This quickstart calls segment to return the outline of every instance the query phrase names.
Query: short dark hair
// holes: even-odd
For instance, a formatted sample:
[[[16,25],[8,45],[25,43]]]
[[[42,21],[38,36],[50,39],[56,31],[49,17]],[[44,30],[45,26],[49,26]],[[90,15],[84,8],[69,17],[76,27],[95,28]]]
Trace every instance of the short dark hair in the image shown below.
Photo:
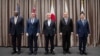
[[[82,11],[80,14],[80,15],[83,14],[85,15],[86,14]]]

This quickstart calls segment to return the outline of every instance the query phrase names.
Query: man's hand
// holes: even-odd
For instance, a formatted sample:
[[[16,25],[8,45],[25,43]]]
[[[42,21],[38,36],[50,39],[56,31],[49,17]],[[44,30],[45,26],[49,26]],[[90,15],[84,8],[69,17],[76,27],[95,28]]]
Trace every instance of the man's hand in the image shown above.
[[[27,36],[30,34],[26,33],[26,37]]]
[[[53,35],[56,36],[56,35],[57,34]]]
[[[76,34],[77,37],[80,35]]]
[[[62,35],[62,33],[60,32],[61,37]]]
[[[39,33],[37,33],[36,36],[39,36]]]
[[[88,36],[89,38],[91,34],[88,34]]]
[[[73,35],[73,32],[70,33]]]

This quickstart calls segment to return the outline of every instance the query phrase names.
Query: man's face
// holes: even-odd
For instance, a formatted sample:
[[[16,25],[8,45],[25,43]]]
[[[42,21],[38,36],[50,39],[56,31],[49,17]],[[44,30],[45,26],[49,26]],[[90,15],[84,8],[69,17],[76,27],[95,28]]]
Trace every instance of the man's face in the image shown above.
[[[47,14],[47,19],[51,19],[51,15],[49,14]]]
[[[16,12],[15,11],[14,16],[18,16],[18,12]]]
[[[34,12],[33,14],[32,12],[31,17],[34,18],[36,14]]]
[[[81,19],[84,19],[85,17],[84,13],[83,15],[82,13],[80,16]]]
[[[64,18],[68,18],[68,13],[64,13],[63,16]]]

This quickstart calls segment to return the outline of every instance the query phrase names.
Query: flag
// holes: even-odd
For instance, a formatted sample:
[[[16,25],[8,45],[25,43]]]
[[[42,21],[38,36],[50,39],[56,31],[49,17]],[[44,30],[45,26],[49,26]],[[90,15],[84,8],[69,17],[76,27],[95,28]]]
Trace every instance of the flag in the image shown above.
[[[18,3],[17,2],[16,10],[18,13],[19,16],[20,14],[20,7]]]
[[[84,1],[82,0],[81,3],[81,12],[84,12],[84,5],[83,7]]]
[[[32,13],[35,13],[35,18],[36,16],[36,8],[34,6],[32,9]]]
[[[56,20],[56,18],[53,6],[52,4],[51,9],[51,13],[50,11],[51,15],[51,20],[55,22]]]
[[[32,9],[32,13],[36,13],[36,8],[34,6]]]
[[[65,12],[68,12],[68,7],[66,1],[65,2]]]
[[[83,3],[81,7],[81,12],[84,12]]]

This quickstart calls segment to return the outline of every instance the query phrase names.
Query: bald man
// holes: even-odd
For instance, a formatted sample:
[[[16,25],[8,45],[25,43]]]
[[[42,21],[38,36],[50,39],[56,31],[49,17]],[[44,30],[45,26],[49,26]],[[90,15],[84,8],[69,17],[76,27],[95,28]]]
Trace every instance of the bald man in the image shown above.
[[[52,14],[48,13],[47,13],[46,17],[47,15],[47,20],[44,21],[43,28],[43,33],[45,37],[45,52],[46,50],[45,54],[48,54],[49,52],[48,45],[49,47],[49,40],[50,42],[51,48],[50,52],[51,54],[55,54],[53,50],[54,48],[54,36],[56,33],[56,27],[55,23],[51,20],[51,15]]]
[[[14,14],[14,16],[10,18],[10,24],[9,28],[10,30],[9,31],[12,37],[12,44],[13,50],[12,54],[18,53],[19,54],[21,53],[21,35],[23,34],[24,30],[24,22],[23,18],[18,15],[18,11],[15,11]],[[18,52],[16,51],[18,50]],[[16,44],[16,42],[17,42],[17,43]],[[16,49],[17,47],[17,50]]]
[[[66,11],[63,15],[63,17],[60,21],[60,27],[59,25],[60,31],[60,35],[62,36],[62,40],[63,52],[64,54],[69,53],[70,55],[69,47],[70,49],[70,37],[71,33],[73,30],[73,23],[71,17],[70,19],[67,12]]]
[[[30,50],[29,55],[33,54],[36,55],[37,53],[38,48],[37,41],[39,34],[40,31],[39,26],[40,28],[39,23],[39,19],[36,18],[36,14],[35,13],[31,13],[31,17],[27,20],[26,31],[26,35],[28,36],[28,40],[29,52]],[[33,39],[34,41],[34,52],[33,49]]]

